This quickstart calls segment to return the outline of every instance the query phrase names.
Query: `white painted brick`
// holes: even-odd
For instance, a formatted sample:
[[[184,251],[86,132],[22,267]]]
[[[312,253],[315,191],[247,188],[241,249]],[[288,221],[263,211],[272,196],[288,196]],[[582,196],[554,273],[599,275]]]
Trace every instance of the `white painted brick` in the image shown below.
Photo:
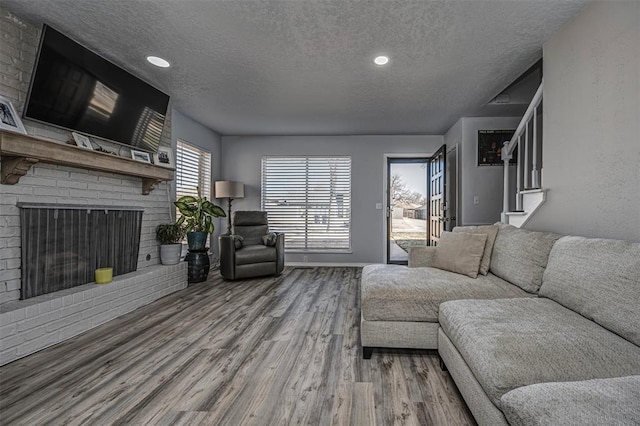
[[[17,309],[10,312],[11,317],[10,321],[16,323],[25,319],[26,317],[26,308],[19,308],[21,309]]]
[[[23,337],[24,341],[28,341],[36,339],[46,334],[46,325],[43,325],[38,327],[30,329],[20,334]]]
[[[21,178],[19,183],[22,185],[36,186],[55,187],[56,185],[56,181],[51,179],[26,175]]]
[[[54,299],[53,299],[50,301],[52,310],[59,310],[62,306],[62,299],[58,298]]]
[[[3,304],[14,301],[19,299],[20,295],[20,291],[7,291],[0,293],[0,304]]]
[[[68,180],[63,180],[65,181],[58,180],[57,182],[57,186],[60,187],[66,188],[81,189],[87,189],[89,183],[85,182],[80,182]],[[69,195],[68,193],[67,196]]]
[[[21,249],[18,247],[13,247],[11,248],[6,248],[0,249],[0,259],[7,259],[20,258],[21,254]]]
[[[95,174],[90,174],[86,172],[76,171],[74,172],[70,172],[70,179],[74,181],[93,182],[97,182],[99,177]]]
[[[0,352],[2,352],[8,350],[8,349],[16,347],[24,343],[25,339],[22,335],[17,334],[4,338],[0,339]]]
[[[46,196],[65,197],[69,197],[69,190],[67,189],[53,188],[48,188],[50,187],[45,188],[35,187],[33,192],[35,196],[39,195]]]
[[[20,247],[21,243],[21,238],[19,237],[9,237],[11,238],[4,239],[8,248],[16,247]],[[18,278],[20,276],[19,272],[18,274]],[[11,278],[16,278],[12,276]]]
[[[1,352],[0,353],[0,365],[3,365],[8,363],[18,358],[17,349],[18,348],[14,347]]]
[[[39,309],[36,303],[35,305],[27,306],[26,311],[26,317],[29,318],[33,318],[39,315]]]
[[[18,329],[17,324],[13,323],[9,323],[11,324],[4,325],[0,327],[0,339],[3,339],[12,335],[16,334],[16,333]]]
[[[46,313],[48,314],[40,315],[35,317],[31,317],[27,316],[27,318],[17,324],[17,328],[18,332],[24,332],[33,328],[46,324],[51,321],[57,319],[57,315],[54,313]]]
[[[21,264],[21,259],[15,258],[13,259],[7,259],[6,262],[6,268],[9,269],[16,269],[20,268]],[[20,280],[16,280],[15,282],[17,283],[17,287],[13,288],[14,289],[19,290],[20,288]]]
[[[15,206],[18,200],[17,196],[5,195],[3,194],[0,198],[0,204],[3,205]],[[2,213],[4,213],[4,210],[2,210]]]
[[[89,329],[89,325],[81,322],[69,324],[59,330],[59,338],[61,342],[67,339],[75,336]]]
[[[49,301],[45,301],[38,304],[39,313],[42,314],[46,313],[51,311],[51,302]]]

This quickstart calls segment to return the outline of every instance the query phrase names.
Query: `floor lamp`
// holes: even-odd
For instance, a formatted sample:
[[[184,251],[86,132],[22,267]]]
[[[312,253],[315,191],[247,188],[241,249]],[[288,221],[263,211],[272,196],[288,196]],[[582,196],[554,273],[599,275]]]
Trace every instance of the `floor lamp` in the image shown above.
[[[231,213],[232,203],[233,199],[240,198],[244,198],[244,184],[240,182],[230,181],[215,181],[215,197],[219,199],[224,198],[228,198],[228,226],[227,235],[231,235],[231,228],[232,224]]]

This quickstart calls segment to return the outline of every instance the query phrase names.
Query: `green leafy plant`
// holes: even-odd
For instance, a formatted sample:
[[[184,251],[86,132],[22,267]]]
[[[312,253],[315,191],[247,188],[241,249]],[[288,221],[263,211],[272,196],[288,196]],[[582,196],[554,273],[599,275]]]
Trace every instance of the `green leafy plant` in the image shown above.
[[[200,187],[197,188],[198,197],[188,196],[181,197],[174,203],[182,215],[176,223],[184,226],[187,232],[202,232],[213,233],[215,228],[213,222],[213,218],[220,217],[226,217],[224,210],[208,201],[206,197],[202,197],[200,193]]]
[[[185,236],[186,232],[185,228],[182,224],[174,223],[164,224],[159,225],[156,229],[156,240],[161,244],[176,244],[181,242]]]

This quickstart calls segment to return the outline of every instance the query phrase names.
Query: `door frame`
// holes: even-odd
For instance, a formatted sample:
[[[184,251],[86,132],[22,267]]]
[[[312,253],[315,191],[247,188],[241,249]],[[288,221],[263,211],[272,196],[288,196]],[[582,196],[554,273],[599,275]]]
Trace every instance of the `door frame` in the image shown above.
[[[390,153],[388,154],[383,154],[383,175],[382,196],[383,203],[381,203],[382,207],[382,229],[383,227],[382,238],[383,252],[382,263],[386,265],[388,257],[388,219],[386,215],[389,200],[388,185],[388,159],[393,158],[398,158],[417,159],[422,158],[429,159],[434,153]]]

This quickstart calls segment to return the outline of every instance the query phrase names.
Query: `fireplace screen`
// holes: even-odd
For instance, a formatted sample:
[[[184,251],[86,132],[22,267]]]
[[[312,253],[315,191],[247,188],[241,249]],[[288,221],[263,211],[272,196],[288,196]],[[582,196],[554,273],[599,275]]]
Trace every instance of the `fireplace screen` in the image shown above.
[[[97,268],[112,267],[114,276],[136,271],[137,267],[143,209],[134,209],[122,207],[84,206],[65,206],[33,204],[24,204],[19,206],[21,210],[22,264],[22,281],[21,298],[25,299],[52,292],[73,287],[94,281],[94,273]]]

